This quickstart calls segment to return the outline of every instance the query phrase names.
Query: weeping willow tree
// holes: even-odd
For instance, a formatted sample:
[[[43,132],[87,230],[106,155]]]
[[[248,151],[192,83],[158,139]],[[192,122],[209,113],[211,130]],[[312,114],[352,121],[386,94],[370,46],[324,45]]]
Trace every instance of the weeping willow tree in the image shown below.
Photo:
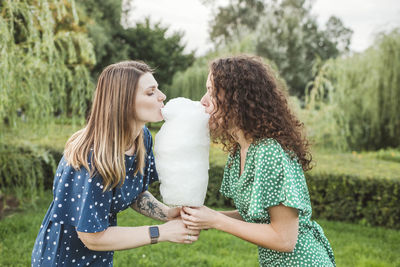
[[[192,66],[183,71],[177,72],[173,78],[172,84],[166,88],[166,94],[169,99],[177,97],[184,97],[199,101],[206,91],[206,82],[209,70],[209,64],[213,59],[246,53],[254,54],[255,48],[253,35],[249,35],[242,40],[230,43],[214,51],[212,51],[203,57],[197,59]]]
[[[308,136],[312,141],[314,146],[333,148],[339,150],[343,150],[347,149],[347,143],[344,137],[338,133],[340,129],[336,121],[335,113],[337,106],[333,103],[332,98],[334,86],[329,76],[331,70],[332,60],[325,62],[318,57],[317,57],[312,69],[312,75],[316,78],[307,84],[305,91],[305,108],[300,108],[300,102],[298,109],[301,121],[305,122]]]
[[[328,116],[334,125],[332,135],[343,141],[340,147],[356,150],[372,150],[389,147],[400,147],[400,141],[400,28],[389,33],[380,35],[376,40],[374,45],[364,52],[347,58],[328,61],[320,70],[316,76],[315,80],[310,86],[308,102],[308,108],[317,112],[323,117]]]
[[[168,86],[165,92],[168,99],[179,97],[185,97],[197,101],[199,101],[206,91],[205,86],[208,74],[208,67],[206,59],[201,59],[196,61],[193,65],[182,72],[175,74],[173,78],[172,85]]]
[[[74,118],[83,118],[93,89],[93,85],[90,78],[89,69],[95,62],[95,57],[92,46],[83,27],[79,23],[74,0],[41,0],[37,1],[21,0],[2,0],[0,4],[0,123],[1,128],[8,126],[18,126],[22,121],[34,124],[40,124],[50,120],[55,116],[70,116]]]

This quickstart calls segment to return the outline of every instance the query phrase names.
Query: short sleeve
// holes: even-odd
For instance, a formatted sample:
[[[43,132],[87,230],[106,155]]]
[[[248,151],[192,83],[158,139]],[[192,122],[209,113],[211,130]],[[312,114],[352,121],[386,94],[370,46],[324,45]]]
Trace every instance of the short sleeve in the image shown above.
[[[270,140],[266,142],[259,144],[255,156],[254,182],[248,211],[248,215],[256,219],[260,219],[267,218],[267,211],[269,207],[276,206],[280,204],[297,209],[301,212],[306,209],[305,203],[306,199],[304,192],[304,183],[305,185],[304,175],[300,165],[287,154],[275,140]]]
[[[232,182],[230,178],[231,178],[231,167],[232,157],[229,153],[227,161],[225,165],[224,170],[223,177],[220,189],[220,193],[226,197],[229,198],[233,198],[232,188],[231,183]]]
[[[98,175],[91,178],[85,168],[81,167],[80,171],[69,166],[63,157],[60,163],[63,167],[63,172],[56,173],[56,180],[54,186],[54,199],[51,217],[52,221],[75,226],[77,231],[90,233],[103,231],[109,227],[109,222],[111,215],[110,211],[112,198],[112,191],[108,190],[103,192],[103,179]]]
[[[152,136],[150,132],[147,127],[143,127],[146,150],[146,157],[144,173],[144,181],[143,192],[148,190],[149,185],[159,180],[154,157],[153,150],[153,145]]]

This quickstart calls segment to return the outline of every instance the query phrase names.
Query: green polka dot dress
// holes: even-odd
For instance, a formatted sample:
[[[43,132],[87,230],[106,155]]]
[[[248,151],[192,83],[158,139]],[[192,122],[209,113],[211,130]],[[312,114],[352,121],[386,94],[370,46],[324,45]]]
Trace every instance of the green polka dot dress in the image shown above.
[[[253,223],[270,223],[268,208],[280,204],[297,209],[299,213],[299,229],[297,242],[293,252],[280,252],[258,246],[260,266],[336,266],[332,249],[321,227],[315,222],[310,220],[312,212],[308,189],[301,165],[287,154],[275,139],[265,139],[249,145],[243,172],[240,176],[240,150],[233,156],[229,156],[225,167],[223,180],[220,191],[225,196],[233,199],[236,207],[245,221]]]

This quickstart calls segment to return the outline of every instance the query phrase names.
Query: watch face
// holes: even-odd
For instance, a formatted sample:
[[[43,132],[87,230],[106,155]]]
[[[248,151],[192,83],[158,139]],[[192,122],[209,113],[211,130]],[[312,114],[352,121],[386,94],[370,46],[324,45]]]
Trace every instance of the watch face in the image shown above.
[[[159,237],[159,230],[157,226],[153,226],[155,227],[150,227],[150,236],[151,238],[155,238]]]

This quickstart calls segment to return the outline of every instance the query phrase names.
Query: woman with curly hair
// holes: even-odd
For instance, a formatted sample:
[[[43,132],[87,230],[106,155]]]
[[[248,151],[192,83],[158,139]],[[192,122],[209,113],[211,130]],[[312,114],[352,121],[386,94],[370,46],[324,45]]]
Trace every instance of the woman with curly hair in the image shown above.
[[[309,151],[309,144],[303,134],[303,124],[298,120],[290,109],[284,90],[269,67],[256,58],[244,56],[217,59],[211,63],[207,84],[207,91],[201,101],[210,117],[210,130],[214,141],[222,143],[229,154],[220,191],[225,196],[233,199],[237,210],[217,212],[205,206],[198,208],[184,207],[181,216],[188,228],[196,230],[214,228],[229,233],[259,246],[259,266],[335,266],[333,251],[321,227],[311,219],[312,212],[308,189],[303,172],[311,169],[311,155]]]

